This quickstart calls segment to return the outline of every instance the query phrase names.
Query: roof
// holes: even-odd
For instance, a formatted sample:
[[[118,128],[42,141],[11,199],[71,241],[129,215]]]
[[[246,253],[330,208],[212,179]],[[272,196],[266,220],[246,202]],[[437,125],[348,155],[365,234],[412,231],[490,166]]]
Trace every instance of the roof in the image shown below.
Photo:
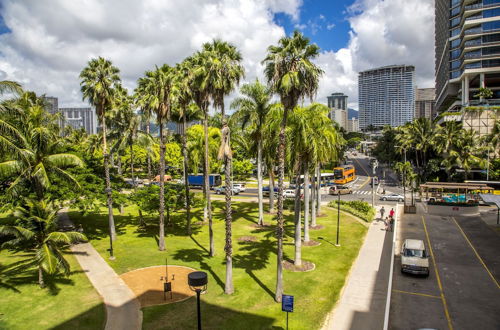
[[[411,249],[419,250],[423,250],[425,249],[424,244],[422,240],[412,239],[407,239],[406,238],[405,243],[406,248]]]
[[[500,210],[500,195],[488,194],[479,194],[479,195],[484,202],[488,203],[492,203],[495,204]]]

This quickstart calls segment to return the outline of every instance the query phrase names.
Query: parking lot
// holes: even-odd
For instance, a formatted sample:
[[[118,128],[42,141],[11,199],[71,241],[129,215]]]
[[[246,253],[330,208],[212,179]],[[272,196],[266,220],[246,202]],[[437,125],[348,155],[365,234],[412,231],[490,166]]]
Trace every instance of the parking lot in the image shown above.
[[[477,216],[445,217],[426,214],[423,206],[419,205],[417,214],[403,216],[399,224],[393,275],[393,287],[391,299],[389,329],[418,329],[422,328],[443,329],[479,329],[483,330],[500,328],[500,259],[497,254],[500,243],[500,235],[490,228]],[[408,275],[400,273],[401,264],[399,254],[402,241],[407,238],[422,239],[429,253],[430,274],[428,278]]]

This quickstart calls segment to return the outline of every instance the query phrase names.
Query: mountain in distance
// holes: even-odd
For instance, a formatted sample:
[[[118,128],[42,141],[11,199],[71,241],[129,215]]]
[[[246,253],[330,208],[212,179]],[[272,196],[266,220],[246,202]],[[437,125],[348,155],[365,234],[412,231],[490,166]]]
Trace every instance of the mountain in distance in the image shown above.
[[[348,119],[351,120],[353,118],[359,118],[358,115],[358,110],[352,109],[353,108],[348,108]]]

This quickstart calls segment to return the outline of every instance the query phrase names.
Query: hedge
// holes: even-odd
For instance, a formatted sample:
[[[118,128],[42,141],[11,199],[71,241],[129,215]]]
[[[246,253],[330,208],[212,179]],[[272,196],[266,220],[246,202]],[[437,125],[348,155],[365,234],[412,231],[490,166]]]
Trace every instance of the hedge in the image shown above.
[[[340,209],[364,220],[365,221],[370,222],[374,219],[376,210],[372,207],[371,207],[369,203],[362,201],[340,201]],[[327,205],[333,208],[337,208],[337,200],[333,200]]]

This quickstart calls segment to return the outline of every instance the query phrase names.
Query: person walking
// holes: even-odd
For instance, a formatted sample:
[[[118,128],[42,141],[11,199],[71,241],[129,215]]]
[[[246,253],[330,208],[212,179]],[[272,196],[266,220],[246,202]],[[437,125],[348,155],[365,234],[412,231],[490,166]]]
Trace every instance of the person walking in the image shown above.
[[[389,216],[390,218],[394,218],[395,213],[394,208],[391,208],[390,213],[389,211]]]
[[[385,209],[383,205],[380,210],[380,219],[383,220],[384,220]]]
[[[393,231],[394,221],[394,217],[390,217],[389,220],[389,231],[393,232],[391,231]]]

